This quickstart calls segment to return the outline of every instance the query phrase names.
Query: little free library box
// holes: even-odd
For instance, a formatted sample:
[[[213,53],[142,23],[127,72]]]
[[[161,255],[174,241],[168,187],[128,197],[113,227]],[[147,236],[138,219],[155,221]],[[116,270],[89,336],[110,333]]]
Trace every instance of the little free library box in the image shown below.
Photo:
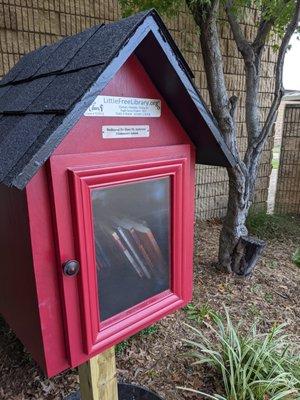
[[[211,115],[205,106],[193,82],[193,75],[157,13],[151,10],[108,25],[100,25],[25,55],[0,82],[0,312],[49,377],[69,368],[77,366],[191,301],[192,291],[193,213],[195,163],[224,166],[232,165],[234,161]]]

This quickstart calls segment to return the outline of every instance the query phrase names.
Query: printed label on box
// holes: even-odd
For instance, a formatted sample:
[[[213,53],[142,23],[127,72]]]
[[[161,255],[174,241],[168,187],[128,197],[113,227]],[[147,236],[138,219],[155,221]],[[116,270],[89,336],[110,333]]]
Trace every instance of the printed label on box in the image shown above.
[[[149,137],[150,135],[150,127],[147,125],[135,125],[121,126],[116,125],[112,126],[103,126],[102,129],[102,137],[105,139],[112,139],[133,138],[142,138]]]
[[[128,97],[106,96],[102,96],[98,95],[90,107],[86,111],[83,116],[93,117],[97,116],[120,117],[161,117],[161,101],[158,99],[138,98]]]

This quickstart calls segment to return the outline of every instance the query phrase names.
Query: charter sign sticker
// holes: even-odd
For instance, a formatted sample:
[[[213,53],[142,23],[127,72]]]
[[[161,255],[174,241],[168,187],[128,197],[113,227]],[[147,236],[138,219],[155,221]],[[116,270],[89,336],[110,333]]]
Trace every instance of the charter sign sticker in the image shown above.
[[[112,139],[133,138],[142,138],[149,137],[150,135],[150,127],[147,125],[133,125],[121,126],[116,125],[112,126],[103,126],[102,129],[102,137],[105,139]]]
[[[117,117],[156,117],[156,118],[161,116],[161,101],[158,99],[138,98],[128,97],[106,96],[102,96],[98,95],[90,107],[86,111],[83,116],[94,117],[98,116]]]

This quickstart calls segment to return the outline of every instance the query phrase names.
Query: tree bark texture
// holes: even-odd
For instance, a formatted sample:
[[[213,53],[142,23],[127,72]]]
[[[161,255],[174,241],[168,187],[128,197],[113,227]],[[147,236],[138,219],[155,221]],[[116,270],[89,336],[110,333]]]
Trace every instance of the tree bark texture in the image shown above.
[[[261,73],[261,58],[265,45],[274,23],[272,19],[264,20],[263,15],[257,29],[257,34],[252,44],[248,42],[235,15],[232,11],[233,0],[228,0],[225,9],[237,48],[243,57],[246,81],[246,122],[248,145],[243,160],[240,156],[237,144],[237,130],[235,115],[237,100],[236,96],[229,97],[225,82],[223,67],[223,60],[219,41],[218,28],[220,1],[216,0],[205,2],[185,0],[189,7],[200,30],[200,39],[210,98],[212,112],[218,123],[227,145],[236,159],[236,165],[227,169],[229,180],[229,194],[227,212],[220,235],[219,258],[219,266],[227,271],[243,275],[249,275],[254,267],[264,246],[262,242],[248,236],[246,225],[246,219],[253,200],[259,165],[264,145],[272,130],[283,93],[282,76],[284,57],[291,37],[297,27],[300,15],[300,0],[295,3],[294,15],[286,29],[280,45],[275,72],[275,90],[271,107],[265,123],[262,127],[259,103],[259,89]]]

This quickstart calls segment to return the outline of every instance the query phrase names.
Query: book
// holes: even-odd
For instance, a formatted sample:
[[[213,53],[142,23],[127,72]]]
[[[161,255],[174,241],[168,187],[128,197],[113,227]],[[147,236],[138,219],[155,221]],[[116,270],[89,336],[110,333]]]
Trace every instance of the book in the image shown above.
[[[126,229],[120,226],[119,225],[116,229],[125,243],[127,247],[130,251],[134,258],[137,262],[144,275],[149,279],[151,279],[151,275],[147,267],[140,256],[139,252],[139,248],[135,245],[131,238],[131,232]]]
[[[95,248],[97,268],[99,271],[102,267],[106,270],[113,269],[117,269],[121,266],[129,267],[141,278],[151,279],[155,277],[160,280],[168,269],[167,263],[164,257],[154,234],[146,222],[126,217],[112,217],[94,223],[95,239]]]
[[[149,267],[150,267],[153,271],[155,266],[154,266],[152,261],[145,248],[134,228],[130,228],[130,232],[135,242],[140,250],[145,261]]]
[[[141,279],[144,275],[142,270],[139,266],[137,262],[134,258],[126,243],[124,241],[120,236],[119,231],[118,233],[116,227],[114,227],[111,221],[110,225],[106,224],[103,224],[105,230],[109,238],[109,242],[107,246],[111,248],[112,250],[110,257],[112,261],[111,264],[116,267],[118,264],[125,265],[129,265],[139,276]],[[124,263],[124,259],[127,261]],[[121,260],[120,258],[121,255]],[[118,261],[117,259],[118,256]]]
[[[150,265],[153,269],[156,265],[160,270],[164,270],[167,266],[159,246],[152,231],[148,226],[146,222],[141,223],[132,219],[123,218],[121,219],[116,219],[118,225],[125,229],[127,229],[131,232],[132,236],[136,238],[136,244],[141,243],[145,253],[147,254],[146,259],[150,259]],[[140,246],[139,247],[141,252],[144,253]]]

